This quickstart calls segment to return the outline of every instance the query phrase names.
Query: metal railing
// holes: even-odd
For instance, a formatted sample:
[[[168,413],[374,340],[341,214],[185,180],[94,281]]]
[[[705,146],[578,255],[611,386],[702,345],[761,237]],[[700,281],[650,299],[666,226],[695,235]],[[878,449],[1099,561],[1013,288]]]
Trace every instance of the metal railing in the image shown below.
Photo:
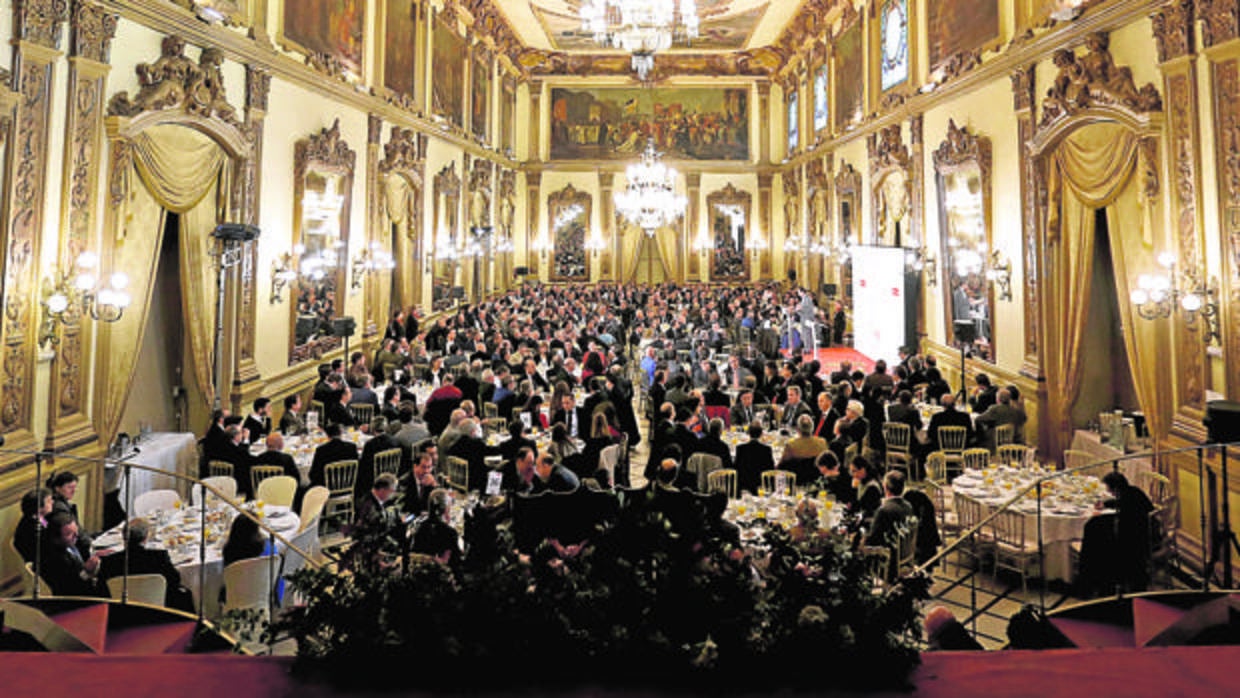
[[[1173,460],[1191,454],[1196,458],[1197,500],[1201,526],[1200,555],[1200,591],[1210,591],[1214,567],[1220,564],[1221,580],[1218,588],[1232,589],[1231,546],[1235,544],[1230,527],[1228,449],[1240,446],[1240,442],[1138,452],[1114,458],[1104,458],[1070,469],[1052,471],[1021,487],[1014,487],[1006,502],[997,506],[970,528],[960,530],[955,539],[913,570],[912,574],[932,575],[935,567],[946,562],[950,555],[959,555],[965,545],[976,551],[979,537],[1000,516],[1032,494],[1035,503],[1037,559],[1038,565],[1037,605],[1044,613],[1047,609],[1048,577],[1043,503],[1048,483],[1106,466],[1112,471],[1120,471],[1123,463],[1149,459],[1152,471],[1165,476]],[[981,557],[975,557],[976,568],[968,574],[970,595],[969,615],[975,629],[979,610],[977,580],[982,567]],[[1207,481],[1217,474],[1217,525],[1211,528],[1208,518],[1212,508],[1207,500]],[[1180,499],[1180,491],[1177,487],[1172,493],[1178,507],[1176,514],[1182,524],[1184,508]],[[1177,559],[1175,568],[1188,578],[1183,559]],[[1218,452],[1217,463],[1207,463],[1207,454]],[[1117,585],[1115,599],[1129,593]],[[1175,548],[1178,558],[1182,549],[1177,538]],[[950,481],[941,483],[951,493]],[[1179,536],[1178,530],[1166,535]],[[952,583],[945,592],[955,587]],[[1153,501],[1156,508],[1161,504]]]
[[[242,505],[238,499],[199,479],[168,470],[112,458],[87,458],[44,451],[12,449],[0,449],[0,453],[33,457],[34,465],[32,490],[47,487],[44,481],[48,463],[63,461],[99,465],[103,469],[111,467],[120,469],[119,486],[126,493],[123,505],[125,515],[121,524],[121,549],[112,554],[123,556],[119,604],[127,605],[133,602],[129,598],[130,558],[129,530],[135,494],[131,479],[133,471],[147,472],[175,480],[192,495],[196,487],[200,489],[197,563],[199,567],[194,618],[201,629],[217,630],[225,618],[223,612],[208,619],[207,581],[209,574],[207,565],[208,541],[208,498],[212,497],[217,506],[232,512],[230,522],[240,515],[252,520],[271,542],[272,554],[267,555],[269,577],[272,583],[268,594],[267,617],[269,622],[275,619],[280,604],[276,590],[290,558],[299,559],[301,565],[319,568],[323,564],[309,551],[303,550]],[[41,538],[34,550],[33,570],[34,578],[29,598],[38,601],[43,577],[43,542]],[[220,582],[223,586],[224,565],[221,559]],[[271,652],[272,642],[259,643],[266,646],[266,651]],[[301,521],[298,526],[298,534],[307,522]],[[313,523],[318,526],[321,516]]]

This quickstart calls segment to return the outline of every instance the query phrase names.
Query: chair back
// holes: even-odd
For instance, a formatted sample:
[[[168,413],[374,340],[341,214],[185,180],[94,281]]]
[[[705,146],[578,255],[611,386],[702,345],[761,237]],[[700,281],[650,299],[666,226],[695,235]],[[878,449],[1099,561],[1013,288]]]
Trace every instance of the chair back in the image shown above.
[[[284,475],[284,470],[282,466],[266,465],[255,465],[251,467],[251,491],[257,493],[262,482],[269,478]]]
[[[303,497],[301,508],[299,514],[301,522],[300,531],[310,527],[311,522],[317,522],[330,495],[329,490],[323,486],[316,486],[309,489]]]
[[[40,596],[52,596],[53,592],[44,580],[35,574],[33,563],[27,561],[22,567],[23,596],[33,596],[34,590],[37,585]]]
[[[224,570],[225,601],[222,608],[225,613],[235,610],[248,609],[267,610],[271,602],[274,585],[274,571],[279,569],[279,560],[273,560],[271,555],[240,560],[227,565]]]
[[[953,497],[953,508],[956,512],[960,528],[962,532],[972,528],[979,524],[986,515],[984,507],[979,501],[966,497],[957,492]],[[976,534],[980,537],[987,537],[983,529]]]
[[[501,417],[491,417],[482,420],[481,423],[485,435],[496,435],[505,433],[509,423]]]
[[[937,436],[939,443],[940,449],[948,454],[954,455],[962,453],[966,447],[967,433],[966,427],[961,426],[940,426],[937,431]]]
[[[167,489],[158,489],[142,493],[133,500],[132,508],[134,516],[145,516],[156,511],[169,511],[175,509],[181,502],[180,496],[175,490]]]
[[[306,566],[308,559],[313,560],[319,553],[319,534],[316,520],[315,525],[303,526],[298,533],[288,539],[291,547],[287,547],[281,552],[282,562],[279,568],[281,577],[287,577]],[[283,601],[286,606],[293,601],[294,594],[286,594]],[[301,553],[305,553],[304,557]]]
[[[374,405],[367,403],[355,403],[348,406],[355,424],[359,426],[369,425],[374,416]]]
[[[449,486],[461,492],[467,492],[469,485],[469,463],[466,459],[455,456],[447,456],[445,460],[445,474],[447,477]]]
[[[1096,456],[1086,451],[1068,449],[1063,452],[1063,461],[1065,470],[1069,470],[1085,466],[1098,460]]]
[[[1009,509],[1001,512],[994,518],[990,524],[993,528],[995,538],[997,543],[1022,551],[1026,546],[1026,516],[1020,512]]]
[[[498,404],[491,402],[482,402],[483,417],[486,419],[494,419],[499,417]]]
[[[615,483],[615,469],[620,460],[621,448],[621,444],[613,444],[602,449],[599,456],[598,463],[598,467],[607,471],[613,487]]]
[[[844,449],[844,458],[841,467],[846,470],[851,466],[852,462],[856,459],[859,454],[860,446],[858,442],[853,442]]]
[[[326,505],[330,514],[342,511],[346,513],[345,521],[351,521],[353,517],[353,492],[358,466],[358,460],[345,460],[326,464],[325,469],[325,479],[329,493]]]
[[[314,400],[310,400],[308,412],[315,412],[319,417],[320,423],[325,419],[325,406],[322,401]]]
[[[127,593],[128,601],[148,604],[161,607],[165,606],[167,586],[167,581],[161,574],[142,574],[128,576]],[[122,600],[122,594],[126,592],[125,577],[114,577],[107,580],[107,586],[112,599]]]
[[[882,426],[882,430],[887,450],[903,453],[908,453],[910,447],[912,430],[908,424],[897,422],[885,422]]]
[[[996,447],[1017,443],[1016,434],[1016,427],[1012,424],[1003,424],[995,427],[994,434],[994,439]]]
[[[886,584],[890,577],[892,550],[887,546],[871,546],[867,545],[860,548],[866,567],[876,586],[882,586]]]
[[[701,453],[694,453],[688,459],[686,465],[686,470],[691,473],[697,475],[697,489],[704,492],[707,482],[707,474],[723,467],[721,458],[713,454]]]
[[[706,483],[706,491],[710,493],[718,492],[722,492],[727,495],[729,499],[736,499],[738,490],[738,472],[734,469],[718,469],[708,473]]]
[[[941,451],[934,451],[927,455],[925,466],[925,474],[928,481],[945,484],[947,481],[947,467],[946,454]]]
[[[1161,506],[1168,501],[1174,499],[1174,493],[1171,480],[1160,473],[1152,471],[1142,471],[1138,477],[1138,486],[1145,491],[1151,502],[1156,506]]]
[[[212,459],[208,463],[208,475],[211,477],[234,477],[234,468],[233,464],[226,461]]]
[[[730,428],[730,408],[726,406],[707,406],[703,408],[708,419],[713,419],[718,418],[723,421],[725,428]]]
[[[796,485],[796,474],[792,471],[777,469],[764,471],[760,475],[760,485],[766,492],[771,493],[776,491],[776,486],[782,477],[788,491],[792,491]]]
[[[389,473],[395,475],[399,474],[402,456],[402,450],[399,448],[393,448],[379,452],[374,455],[374,475],[377,476],[383,473]]]
[[[905,523],[896,540],[895,548],[897,556],[898,574],[910,572],[917,566],[916,557],[916,545],[920,521],[916,515],[905,518]]]
[[[236,480],[230,476],[215,476],[204,479],[201,483],[208,487],[213,488],[230,500],[235,500],[237,496],[237,492],[238,488]],[[204,502],[202,497],[203,487],[196,484],[191,488],[191,497],[193,505],[200,508]],[[217,497],[213,492],[207,491],[211,498]]]
[[[981,470],[989,467],[991,459],[991,454],[989,450],[984,448],[973,448],[964,450],[961,455],[962,459],[962,467],[966,469],[977,470]]]
[[[290,507],[292,506],[296,493],[298,481],[290,476],[284,474],[264,479],[259,485],[255,492],[255,498],[272,505]]]
[[[1004,465],[1009,465],[1015,467],[1023,467],[1028,463],[1032,450],[1027,446],[1020,444],[1009,443],[998,446],[996,455],[994,461],[999,464]]]

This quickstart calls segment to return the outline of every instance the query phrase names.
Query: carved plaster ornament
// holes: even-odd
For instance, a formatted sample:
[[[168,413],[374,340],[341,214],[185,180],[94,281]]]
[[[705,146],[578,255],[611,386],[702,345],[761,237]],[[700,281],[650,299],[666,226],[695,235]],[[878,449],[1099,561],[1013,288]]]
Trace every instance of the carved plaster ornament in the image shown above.
[[[1078,57],[1072,50],[1062,49],[1054,53],[1053,61],[1059,71],[1043,102],[1043,116],[1040,126],[1044,127],[1057,120],[1097,105],[1118,105],[1137,112],[1162,111],[1162,101],[1156,87],[1150,83],[1137,90],[1130,68],[1116,66],[1109,52],[1109,39],[1105,33],[1098,32],[1090,35],[1086,40],[1087,54]]]

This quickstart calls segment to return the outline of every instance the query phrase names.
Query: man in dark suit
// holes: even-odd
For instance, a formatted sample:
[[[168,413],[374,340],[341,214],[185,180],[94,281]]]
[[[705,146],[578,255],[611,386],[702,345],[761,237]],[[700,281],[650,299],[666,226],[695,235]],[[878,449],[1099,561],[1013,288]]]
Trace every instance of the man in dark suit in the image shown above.
[[[554,458],[548,453],[544,453],[537,458],[535,468],[535,477],[532,483],[532,492],[536,494],[545,491],[561,493],[576,491],[580,485],[580,480],[571,470],[564,466],[555,462]]]
[[[813,418],[812,410],[802,399],[801,389],[794,385],[787,388],[787,395],[780,419],[780,427],[794,432],[799,417],[804,415]]]
[[[675,407],[669,402],[664,402],[658,407],[657,420],[652,429],[651,448],[644,475],[647,480],[653,480],[658,464],[665,455],[669,446],[675,443]]]
[[[461,425],[463,432],[451,446],[446,455],[462,458],[468,462],[468,490],[473,491],[481,491],[485,489],[489,469],[486,465],[486,456],[500,455],[498,447],[489,446],[482,437],[481,425],[476,420],[470,419]]]
[[[1006,389],[1000,389],[997,393],[997,402],[976,418],[976,425],[980,433],[984,429],[986,433],[985,440],[987,446],[993,450],[995,443],[994,435],[996,427],[1009,424],[1013,426],[1015,443],[1023,443],[1023,427],[1028,417],[1023,410],[1013,406],[1010,392]],[[983,440],[979,435],[979,441]]]
[[[139,517],[129,521],[126,551],[120,551],[103,558],[100,565],[99,578],[104,582],[112,578],[124,576],[126,572],[130,575],[158,574],[166,579],[165,606],[190,613],[195,611],[191,592],[183,586],[180,574],[173,563],[167,550],[155,550],[144,547],[153,526],[146,518]]]
[[[440,484],[433,474],[434,464],[434,455],[428,451],[416,456],[408,486],[406,488],[403,506],[404,512],[408,514],[420,514],[426,511],[428,501],[431,492],[440,487]]]
[[[582,438],[588,435],[589,425],[588,415],[583,410],[576,407],[575,399],[570,393],[563,397],[561,405],[552,413],[551,426],[557,423],[564,423],[570,436]]]
[[[314,454],[309,475],[309,481],[311,486],[327,485],[325,478],[325,468],[327,464],[339,461],[360,459],[356,444],[341,439],[342,427],[338,424],[329,424],[323,429],[330,440],[317,448]]]
[[[461,392],[461,396],[462,401],[472,401],[479,405],[479,394],[480,384],[476,376],[480,376],[482,372],[482,361],[473,361],[469,372],[462,372],[458,375],[454,377],[454,385]]]
[[[856,499],[856,492],[850,475],[841,472],[839,460],[832,451],[828,450],[820,454],[814,463],[819,475],[817,482],[810,486],[812,490],[825,491],[834,498],[837,503],[844,506],[852,505]]]
[[[943,426],[957,426],[966,428],[966,444],[972,442],[972,421],[967,414],[957,411],[955,407],[955,396],[949,393],[941,396],[941,403],[944,409],[932,416],[927,430],[931,445],[931,451],[938,450],[942,447],[938,432]]]
[[[374,482],[377,475],[374,462],[376,454],[386,451],[396,449],[401,451],[401,463],[406,463],[409,459],[400,443],[388,433],[388,424],[386,418],[377,415],[370,424],[372,438],[364,444],[360,456],[358,469],[354,485],[354,494],[355,500],[361,500]],[[397,472],[398,479],[407,472],[402,469]]]
[[[738,428],[747,426],[754,420],[755,412],[753,405],[754,396],[753,392],[749,390],[745,390],[738,395],[736,402],[732,407],[730,413],[731,425]]]
[[[983,373],[978,373],[975,379],[976,385],[969,399],[969,403],[973,412],[979,414],[983,413],[997,402],[997,388],[993,386],[987,374]]]
[[[253,412],[246,417],[242,427],[248,435],[247,443],[261,443],[270,431],[270,399],[262,396],[253,401]]]
[[[874,515],[866,540],[866,545],[891,545],[899,533],[898,528],[902,526],[907,518],[913,515],[913,509],[903,497],[905,482],[904,474],[897,470],[892,470],[883,477],[884,498]]]
[[[515,419],[509,422],[509,432],[510,438],[499,445],[498,449],[506,466],[515,463],[521,448],[528,448],[537,455],[537,443],[526,436],[525,424],[519,419]]]
[[[771,447],[761,442],[763,430],[759,424],[751,424],[748,429],[749,441],[736,447],[735,467],[738,472],[738,488],[755,494],[759,486],[761,473],[767,470],[774,469],[773,453]]]
[[[230,439],[225,431],[224,421],[228,415],[227,409],[216,409],[211,416],[211,424],[202,438],[199,442],[202,448],[202,459],[199,470],[199,479],[209,476],[208,461],[213,460],[223,460],[222,456],[231,452]]]
[[[56,596],[109,596],[106,587],[100,584],[97,576],[101,562],[101,556],[96,554],[84,559],[77,546],[79,532],[76,518],[67,512],[59,511],[49,515],[41,567],[41,576]]]
[[[921,429],[923,425],[920,410],[913,405],[913,393],[908,390],[901,390],[895,402],[890,404],[887,409],[887,421],[897,423],[907,424],[915,435]]]
[[[34,562],[37,548],[44,543],[44,531],[46,527],[46,517],[52,513],[52,493],[50,489],[42,488],[29,489],[23,496],[20,504],[21,518],[14,531],[13,544],[25,562]]]
[[[344,427],[355,427],[355,421],[352,413],[348,408],[352,394],[347,385],[340,390],[329,395],[324,403],[325,414],[324,419],[326,424],[338,424]]]
[[[697,452],[716,456],[720,458],[723,469],[733,469],[733,460],[731,451],[726,443],[722,439],[724,425],[722,420],[714,417],[708,424],[706,432],[698,441]]]
[[[279,431],[285,435],[298,435],[303,434],[306,430],[305,424],[301,416],[302,407],[302,403],[300,395],[294,394],[284,398],[284,410],[279,423]]]
[[[247,498],[253,499],[256,494],[252,485],[250,472],[254,466],[277,466],[283,469],[283,474],[291,477],[300,484],[301,476],[293,456],[283,451],[284,445],[284,439],[277,431],[267,435],[266,444],[266,451],[254,457],[246,468],[236,471],[236,477],[238,485],[238,492]]]
[[[232,464],[234,476],[240,482],[240,477],[249,477],[249,470],[252,459],[247,446],[243,441],[243,433],[239,423],[227,424],[224,431],[226,442],[216,448],[216,452],[206,460],[218,460]],[[209,475],[209,471],[203,476]]]
[[[492,399],[497,408],[497,413],[499,417],[509,421],[512,417],[513,411],[517,404],[517,394],[514,389],[514,378],[510,373],[503,376],[500,387],[496,389]]]
[[[548,382],[537,370],[537,365],[532,359],[528,359],[524,362],[522,379],[530,381],[535,390],[545,392],[551,389]]]

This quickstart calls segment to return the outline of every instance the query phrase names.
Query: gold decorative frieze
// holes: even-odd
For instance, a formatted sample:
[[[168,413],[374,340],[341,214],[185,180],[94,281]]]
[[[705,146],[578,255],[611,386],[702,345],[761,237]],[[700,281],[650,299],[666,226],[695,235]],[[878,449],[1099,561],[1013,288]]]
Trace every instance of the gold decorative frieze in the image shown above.
[[[1203,44],[1207,47],[1212,47],[1240,37],[1240,0],[1197,0],[1196,7],[1196,14],[1203,20],[1202,31]]]
[[[902,169],[906,169],[909,163],[909,150],[902,140],[900,124],[896,124],[882,129],[880,133],[872,135],[867,141],[871,172],[875,172],[894,167]]]
[[[1187,56],[1195,52],[1194,46],[1196,33],[1193,0],[1174,0],[1151,17],[1160,63]]]
[[[63,23],[68,17],[68,0],[16,0],[14,4],[14,36],[19,40],[52,49],[59,49]]]
[[[105,12],[97,3],[78,0],[74,3],[72,22],[72,55],[107,64],[110,59],[110,46],[117,28],[118,18],[116,14]]]

